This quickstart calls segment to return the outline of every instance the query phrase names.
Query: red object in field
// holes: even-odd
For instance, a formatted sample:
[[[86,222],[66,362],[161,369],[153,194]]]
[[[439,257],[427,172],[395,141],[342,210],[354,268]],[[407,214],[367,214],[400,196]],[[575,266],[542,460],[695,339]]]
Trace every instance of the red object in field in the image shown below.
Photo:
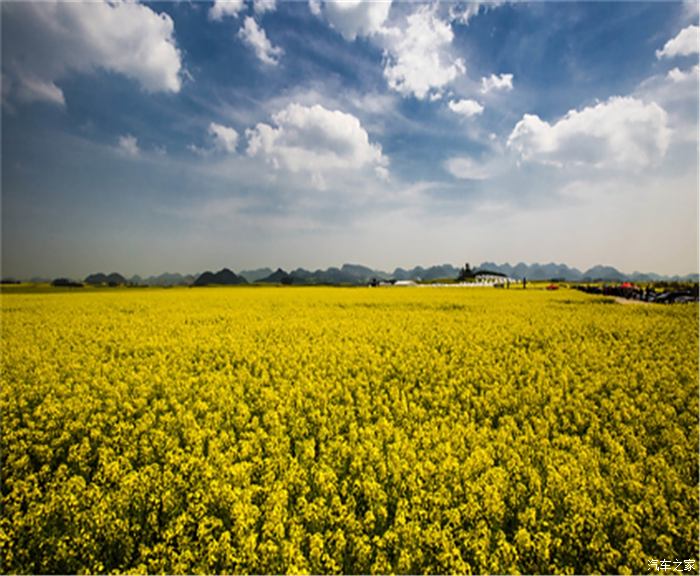
[[[621,284],[621,288],[633,288],[634,286],[632,283],[628,282],[624,282]]]
[[[547,290],[558,290],[559,286],[555,284],[551,284],[546,287]]]

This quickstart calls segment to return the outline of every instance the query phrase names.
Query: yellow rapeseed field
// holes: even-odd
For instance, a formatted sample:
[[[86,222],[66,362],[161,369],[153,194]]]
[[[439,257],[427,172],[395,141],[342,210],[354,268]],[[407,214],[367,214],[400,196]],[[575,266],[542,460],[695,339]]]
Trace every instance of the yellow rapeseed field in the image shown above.
[[[2,295],[2,331],[0,568],[5,572],[58,573],[98,572],[357,573],[584,573],[649,572],[650,561],[698,561],[698,305],[626,305],[572,291],[429,288],[207,288],[203,289],[126,289]]]

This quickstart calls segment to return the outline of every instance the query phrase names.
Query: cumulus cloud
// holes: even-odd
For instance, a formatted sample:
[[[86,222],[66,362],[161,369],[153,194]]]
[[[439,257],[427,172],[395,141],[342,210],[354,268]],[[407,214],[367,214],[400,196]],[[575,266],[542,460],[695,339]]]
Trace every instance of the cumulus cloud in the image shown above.
[[[699,75],[699,69],[698,65],[696,65],[690,69],[685,71],[681,70],[677,67],[669,71],[667,75],[668,79],[675,83],[680,83],[685,82],[689,80],[694,80],[697,82]]]
[[[500,0],[492,0],[487,2],[483,2],[473,1],[465,3],[457,3],[451,6],[449,12],[450,20],[461,24],[468,25],[470,20],[476,16],[481,12],[485,12],[493,8],[495,8],[503,4],[504,2]]]
[[[471,19],[479,13],[482,5],[480,2],[470,2],[465,4],[456,4],[450,7],[449,14],[451,20],[463,24],[467,25]]]
[[[518,153],[523,160],[562,166],[575,166],[614,167],[639,169],[653,164],[665,155],[669,145],[671,131],[668,127],[667,113],[657,103],[646,103],[639,99],[628,97],[613,97],[608,100],[578,111],[572,110],[554,124],[542,120],[536,115],[525,114],[514,128],[507,141],[508,147]]]
[[[691,25],[680,31],[677,36],[668,41],[661,50],[656,50],[656,55],[657,59],[698,54],[699,50],[699,37],[700,27],[696,25]]]
[[[239,13],[245,8],[244,0],[215,0],[214,4],[210,9],[208,13],[209,20],[219,21],[228,16],[235,17],[237,18]]]
[[[693,21],[697,21],[700,14],[700,4],[695,0],[683,0],[682,4],[684,16],[689,20]]]
[[[17,77],[18,81],[15,90],[15,95],[20,101],[27,102],[42,101],[63,106],[65,105],[65,100],[63,92],[54,82],[41,80],[30,73],[26,73],[19,72]],[[11,86],[6,95],[14,91]]]
[[[306,173],[310,175],[314,186],[320,189],[325,188],[325,175],[335,171],[355,171],[370,168],[377,175],[383,178],[387,176],[388,159],[383,155],[381,146],[370,142],[368,134],[356,117],[345,112],[329,110],[319,105],[308,107],[293,103],[272,116],[272,124],[258,123],[255,128],[246,130],[248,157],[261,157],[276,169],[286,169],[293,173]]]
[[[453,100],[448,103],[448,107],[455,113],[468,117],[472,117],[483,113],[484,107],[475,100],[467,99],[457,101]]]
[[[253,7],[255,13],[261,15],[267,12],[274,12],[276,9],[276,0],[254,0]]]
[[[319,17],[322,15],[321,2],[320,0],[308,0],[308,4],[310,12],[315,16]]]
[[[255,51],[256,56],[264,63],[268,65],[278,65],[279,59],[284,53],[280,47],[273,46],[267,37],[265,31],[256,22],[252,17],[246,17],[243,27],[239,31],[238,35],[241,40]]]
[[[39,100],[61,105],[66,101],[58,82],[73,73],[89,73],[101,68],[136,80],[147,92],[178,92],[181,87],[181,56],[175,42],[173,21],[167,14],[154,12],[149,6],[128,2],[100,2],[82,3],[45,1],[47,2],[20,2],[3,4],[3,68],[13,87],[11,95],[21,101]]]
[[[501,75],[492,74],[488,77],[482,77],[481,82],[481,92],[485,94],[494,91],[501,91],[499,90],[509,91],[513,89],[513,74],[499,74]]]
[[[215,122],[211,122],[208,127],[208,134],[210,139],[207,145],[203,147],[192,144],[187,145],[187,149],[197,155],[203,157],[208,157],[217,152],[222,152],[228,154],[235,154],[239,140],[239,134],[234,128],[220,124]]]
[[[405,29],[389,29],[384,32],[384,40],[386,44],[384,75],[390,88],[405,96],[412,95],[421,100],[426,98],[437,99],[441,97],[443,88],[466,71],[463,59],[452,57],[449,51],[454,35],[449,23],[442,20],[437,15],[435,6],[422,6],[407,17]]]
[[[322,4],[315,0],[310,0],[309,5],[311,12],[317,15],[323,14],[330,25],[335,29],[347,40],[353,41],[358,36],[369,36],[381,30],[384,23],[388,17],[391,6],[391,0],[378,0],[374,1],[350,0],[326,1]]]
[[[348,41],[353,41],[359,36],[366,37],[384,50],[384,76],[390,88],[403,95],[434,101],[442,98],[444,87],[466,71],[464,61],[449,52],[454,36],[450,23],[441,19],[438,14],[439,8],[437,4],[420,6],[389,26],[386,22],[390,14],[392,4],[391,0],[308,0],[309,8],[313,14],[324,19]]]
[[[444,167],[451,175],[458,179],[475,180],[484,180],[490,178],[489,170],[484,164],[480,164],[470,157],[452,157],[445,162]]]
[[[209,126],[208,132],[214,139],[215,148],[230,153],[235,153],[239,137],[238,132],[233,128],[212,122]]]
[[[687,69],[673,68],[666,73],[652,76],[641,83],[631,96],[646,102],[655,102],[668,113],[668,126],[672,132],[673,140],[672,144],[693,143],[697,147],[698,131],[699,66],[695,64]],[[674,155],[669,155],[669,161],[678,157]]]
[[[118,147],[121,152],[133,157],[138,156],[140,152],[138,144],[137,138],[132,135],[128,134],[119,137],[118,142]]]

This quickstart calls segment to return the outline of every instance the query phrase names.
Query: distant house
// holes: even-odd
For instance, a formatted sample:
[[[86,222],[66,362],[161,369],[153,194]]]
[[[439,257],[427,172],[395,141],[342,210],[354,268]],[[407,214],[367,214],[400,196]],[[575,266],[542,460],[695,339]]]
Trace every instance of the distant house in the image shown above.
[[[392,285],[397,286],[401,286],[405,287],[410,286],[415,286],[417,285],[415,281],[411,280],[398,280]]]
[[[474,281],[479,285],[492,286],[502,284],[515,283],[516,280],[498,272],[486,271],[479,271],[474,274]]]

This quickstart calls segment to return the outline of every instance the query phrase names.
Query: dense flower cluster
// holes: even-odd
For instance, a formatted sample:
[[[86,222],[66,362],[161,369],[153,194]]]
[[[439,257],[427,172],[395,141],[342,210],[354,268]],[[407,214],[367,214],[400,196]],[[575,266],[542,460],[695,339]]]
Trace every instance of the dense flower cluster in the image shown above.
[[[698,558],[698,306],[625,306],[574,291],[418,289],[265,288],[128,290],[2,296],[2,334],[0,558],[5,572],[62,573],[122,571],[184,573],[201,572],[284,573],[646,572],[649,558]]]

